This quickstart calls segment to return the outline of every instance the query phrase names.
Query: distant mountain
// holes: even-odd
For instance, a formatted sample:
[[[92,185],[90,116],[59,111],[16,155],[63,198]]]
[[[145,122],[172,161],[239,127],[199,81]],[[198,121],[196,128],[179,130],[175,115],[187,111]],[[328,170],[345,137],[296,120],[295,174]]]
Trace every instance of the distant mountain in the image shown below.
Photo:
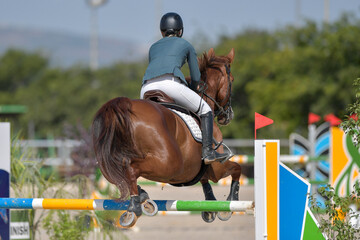
[[[89,64],[90,48],[90,43],[89,36],[77,35],[75,34],[54,32],[38,30],[5,26],[0,26],[0,55],[4,54],[9,48],[14,48],[29,51],[40,51],[50,58],[52,64],[58,66],[67,67],[76,64]],[[137,61],[145,58],[147,51],[147,46],[143,46],[132,41],[100,37],[99,40],[98,52],[99,56],[99,65],[102,66],[108,65],[120,61]]]

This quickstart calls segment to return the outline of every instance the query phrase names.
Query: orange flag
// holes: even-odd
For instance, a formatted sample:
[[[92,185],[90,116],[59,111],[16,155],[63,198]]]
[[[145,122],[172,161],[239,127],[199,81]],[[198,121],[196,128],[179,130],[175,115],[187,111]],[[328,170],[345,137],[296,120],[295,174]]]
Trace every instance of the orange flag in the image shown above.
[[[264,116],[260,114],[255,112],[255,140],[256,138],[256,130],[260,128],[264,127],[273,123],[274,121],[271,119]]]

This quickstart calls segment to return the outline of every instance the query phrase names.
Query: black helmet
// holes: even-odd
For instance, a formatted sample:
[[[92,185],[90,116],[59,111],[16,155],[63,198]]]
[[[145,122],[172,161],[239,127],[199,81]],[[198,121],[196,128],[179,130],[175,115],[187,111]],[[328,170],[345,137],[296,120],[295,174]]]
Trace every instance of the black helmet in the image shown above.
[[[179,30],[183,30],[183,23],[181,18],[179,14],[172,12],[168,12],[170,13],[166,13],[161,19],[160,26],[160,30],[165,33],[166,36],[172,34],[180,34],[179,37],[181,37],[183,32]]]

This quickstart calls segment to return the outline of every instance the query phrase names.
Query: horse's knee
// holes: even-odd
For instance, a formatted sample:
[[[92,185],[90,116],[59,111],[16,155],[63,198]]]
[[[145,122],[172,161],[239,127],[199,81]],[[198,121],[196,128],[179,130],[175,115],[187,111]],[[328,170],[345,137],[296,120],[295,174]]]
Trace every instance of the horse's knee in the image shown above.
[[[238,181],[240,177],[242,172],[242,168],[241,167],[238,163],[234,163],[231,167],[230,169],[231,173],[230,174],[232,178],[232,180],[237,181]]]

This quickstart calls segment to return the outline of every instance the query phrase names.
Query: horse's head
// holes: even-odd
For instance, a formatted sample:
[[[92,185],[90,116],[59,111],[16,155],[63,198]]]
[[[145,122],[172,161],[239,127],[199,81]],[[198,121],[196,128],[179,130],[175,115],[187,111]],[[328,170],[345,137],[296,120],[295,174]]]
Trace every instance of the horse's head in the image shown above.
[[[232,49],[227,56],[215,56],[213,48],[211,48],[208,53],[204,53],[202,57],[199,60],[199,66],[200,68],[202,81],[200,87],[204,95],[204,99],[206,100],[213,110],[219,124],[223,125],[227,125],[232,119],[234,115],[231,105],[231,95],[232,83],[234,80],[230,70],[230,66],[234,58],[234,49]]]

